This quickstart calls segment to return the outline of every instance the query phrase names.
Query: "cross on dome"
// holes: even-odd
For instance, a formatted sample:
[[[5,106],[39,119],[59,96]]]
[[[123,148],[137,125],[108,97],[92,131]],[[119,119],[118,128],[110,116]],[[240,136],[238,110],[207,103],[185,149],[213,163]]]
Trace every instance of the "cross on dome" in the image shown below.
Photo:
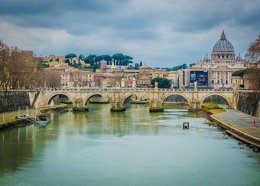
[[[226,36],[224,32],[224,31],[223,29],[220,40],[226,40]]]

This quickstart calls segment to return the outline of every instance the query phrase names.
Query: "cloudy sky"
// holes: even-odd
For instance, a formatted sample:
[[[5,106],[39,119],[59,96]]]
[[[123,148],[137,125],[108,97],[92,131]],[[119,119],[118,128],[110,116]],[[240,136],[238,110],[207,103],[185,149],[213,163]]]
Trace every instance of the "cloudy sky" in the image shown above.
[[[33,50],[36,54],[41,56],[50,54],[61,55],[65,55],[70,52],[87,55],[92,54],[112,54],[120,52],[134,57],[135,62],[142,61],[151,66],[170,67],[185,63],[189,64],[203,58],[207,52],[209,55],[215,43],[220,37],[222,30],[224,30],[228,39],[233,45],[236,53],[245,54],[250,42],[254,41],[260,31],[260,0],[220,0],[216,1],[204,0],[85,0],[0,0],[0,39],[10,46],[17,46],[22,49],[27,50]]]

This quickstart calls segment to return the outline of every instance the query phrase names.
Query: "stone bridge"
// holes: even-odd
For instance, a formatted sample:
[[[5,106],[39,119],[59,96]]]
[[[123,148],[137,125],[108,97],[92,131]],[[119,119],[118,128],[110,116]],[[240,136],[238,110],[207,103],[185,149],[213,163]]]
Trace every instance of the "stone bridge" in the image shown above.
[[[94,96],[100,96],[108,100],[111,104],[111,111],[125,111],[125,101],[130,97],[141,98],[145,98],[149,101],[150,111],[163,111],[163,104],[169,96],[178,95],[184,98],[187,102],[190,108],[195,110],[197,109],[201,109],[202,104],[206,98],[215,95],[222,97],[226,100],[230,108],[236,109],[237,105],[236,96],[235,97],[236,91],[230,90],[200,90],[174,89],[144,88],[73,88],[69,89],[42,89],[36,97],[34,105],[36,107],[43,107],[48,106],[53,98],[58,95],[64,95],[68,97],[72,103],[74,108],[79,108],[88,107],[90,98]]]

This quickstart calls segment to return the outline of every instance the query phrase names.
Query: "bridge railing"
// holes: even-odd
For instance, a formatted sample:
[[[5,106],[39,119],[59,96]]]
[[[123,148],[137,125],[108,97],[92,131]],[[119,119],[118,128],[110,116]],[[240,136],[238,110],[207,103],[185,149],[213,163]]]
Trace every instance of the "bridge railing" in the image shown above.
[[[82,87],[80,88],[47,88],[43,89],[46,91],[61,92],[102,92],[151,92],[155,91],[164,92],[192,92],[195,90],[193,89],[181,89],[183,88],[177,89],[167,89],[161,88],[157,89],[153,88],[109,88],[91,87],[86,87],[82,88]],[[230,89],[199,89],[198,92],[233,92],[236,90]],[[249,92],[249,90],[239,90],[239,92]],[[254,90],[253,92],[255,92]]]
[[[166,89],[158,88],[160,89],[150,88],[110,88],[90,87],[82,87],[78,88],[74,87],[72,88],[45,88],[41,89],[44,91],[55,92],[86,92],[86,91],[91,93],[114,92],[154,92],[155,90],[161,92],[192,92],[195,90],[193,89],[182,88],[178,89]],[[254,90],[248,90],[240,89],[242,90],[228,89],[199,89],[198,92],[213,92],[211,93],[218,92],[227,92],[231,93],[235,92],[239,92],[244,93],[242,92],[255,93],[260,93],[260,91]],[[8,90],[8,92],[32,92],[40,90],[38,89],[23,89],[19,90]],[[1,90],[0,90],[0,92],[5,92]]]

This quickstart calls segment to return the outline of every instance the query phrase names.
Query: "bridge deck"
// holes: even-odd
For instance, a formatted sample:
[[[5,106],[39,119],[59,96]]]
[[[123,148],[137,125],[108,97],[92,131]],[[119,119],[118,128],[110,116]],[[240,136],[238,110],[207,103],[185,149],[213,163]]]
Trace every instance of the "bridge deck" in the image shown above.
[[[249,115],[233,109],[228,109],[226,112],[218,114],[211,116],[211,117],[221,123],[223,127],[227,129],[230,134],[233,135],[234,133],[234,137],[238,138],[248,143],[248,142],[256,146],[260,147],[260,120],[255,117]]]

